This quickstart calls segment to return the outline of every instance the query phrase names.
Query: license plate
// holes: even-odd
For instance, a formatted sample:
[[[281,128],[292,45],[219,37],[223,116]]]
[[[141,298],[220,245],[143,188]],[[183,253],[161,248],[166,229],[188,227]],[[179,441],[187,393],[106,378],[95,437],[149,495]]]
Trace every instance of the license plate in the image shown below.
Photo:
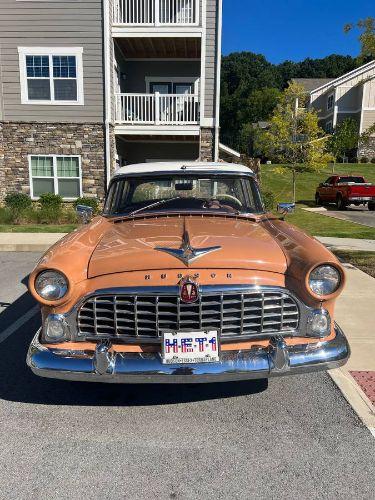
[[[218,331],[202,331],[186,332],[178,331],[176,332],[164,332],[162,339],[162,360],[163,364],[184,364],[211,363],[219,361],[219,356]]]
[[[370,201],[373,199],[370,197],[351,197],[350,200],[357,201]]]

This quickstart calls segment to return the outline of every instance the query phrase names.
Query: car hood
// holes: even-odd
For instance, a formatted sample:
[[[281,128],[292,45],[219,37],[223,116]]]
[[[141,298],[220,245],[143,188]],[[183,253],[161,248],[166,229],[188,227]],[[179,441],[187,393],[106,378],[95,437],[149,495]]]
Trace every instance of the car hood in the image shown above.
[[[109,274],[130,271],[165,269],[253,269],[281,273],[285,273],[287,265],[285,256],[281,248],[262,223],[249,220],[220,217],[204,217],[198,216],[178,217],[159,217],[124,220],[111,223],[102,236],[91,256],[88,268],[88,278]],[[174,256],[157,248],[178,249],[182,247],[187,238],[194,249],[221,247],[214,251],[204,254],[189,264],[184,263]]]

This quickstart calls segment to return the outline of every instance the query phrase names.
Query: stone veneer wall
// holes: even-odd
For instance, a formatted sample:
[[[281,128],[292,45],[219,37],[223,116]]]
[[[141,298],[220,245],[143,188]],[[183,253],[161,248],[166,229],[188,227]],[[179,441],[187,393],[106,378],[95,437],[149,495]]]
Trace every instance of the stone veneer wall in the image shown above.
[[[214,156],[215,134],[215,128],[201,128],[200,137],[200,160],[209,162],[214,161]]]
[[[68,123],[21,122],[0,122],[0,202],[4,199],[5,195],[10,192],[22,192],[30,194],[28,154],[35,154],[80,155],[82,170],[82,187],[84,196],[97,197],[102,200],[105,192],[104,129],[103,124],[99,123],[74,124]]]
[[[358,150],[358,158],[367,157],[370,162],[372,160],[371,159],[375,158],[375,137],[370,137],[370,138],[367,144],[360,144]]]

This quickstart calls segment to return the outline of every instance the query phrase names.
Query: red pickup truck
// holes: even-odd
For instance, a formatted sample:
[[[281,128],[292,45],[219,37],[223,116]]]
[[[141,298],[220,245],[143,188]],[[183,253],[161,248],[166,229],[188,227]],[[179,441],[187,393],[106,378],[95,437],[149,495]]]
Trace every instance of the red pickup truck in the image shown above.
[[[362,204],[365,205],[367,204],[370,211],[375,211],[375,185],[367,182],[364,177],[356,175],[336,175],[329,177],[324,183],[320,183],[316,191],[315,200],[317,205],[323,205],[327,203],[335,203],[339,210],[345,210],[348,205],[353,204],[358,206]]]

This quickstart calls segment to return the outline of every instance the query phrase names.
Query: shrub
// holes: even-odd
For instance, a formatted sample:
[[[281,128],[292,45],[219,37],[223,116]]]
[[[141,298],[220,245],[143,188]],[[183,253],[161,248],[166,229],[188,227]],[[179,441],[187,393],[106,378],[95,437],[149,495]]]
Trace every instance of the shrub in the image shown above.
[[[45,193],[40,195],[39,202],[42,210],[43,209],[61,209],[62,207],[63,200],[61,196],[59,195],[54,194],[50,193]]]
[[[31,198],[27,195],[23,193],[10,193],[6,195],[5,200],[5,204],[10,210],[18,212],[18,213],[29,208],[31,208],[32,204]]]
[[[375,157],[371,158],[371,163],[374,164],[375,164]]]
[[[263,202],[266,209],[266,210],[270,210],[269,211],[273,209],[275,205],[275,196],[273,192],[269,191],[263,191],[262,194]]]
[[[348,163],[358,163],[358,159],[355,157],[351,157],[353,158],[349,158]]]
[[[364,156],[360,158],[360,163],[364,164],[368,163],[368,158]]]
[[[0,207],[0,224],[9,224],[13,223],[14,219],[14,212],[8,208],[6,207]]]
[[[74,208],[76,208],[78,204],[79,205],[83,205],[91,207],[93,209],[93,213],[96,214],[98,211],[99,207],[99,203],[97,199],[95,198],[84,197],[80,197],[75,200],[74,204]]]

